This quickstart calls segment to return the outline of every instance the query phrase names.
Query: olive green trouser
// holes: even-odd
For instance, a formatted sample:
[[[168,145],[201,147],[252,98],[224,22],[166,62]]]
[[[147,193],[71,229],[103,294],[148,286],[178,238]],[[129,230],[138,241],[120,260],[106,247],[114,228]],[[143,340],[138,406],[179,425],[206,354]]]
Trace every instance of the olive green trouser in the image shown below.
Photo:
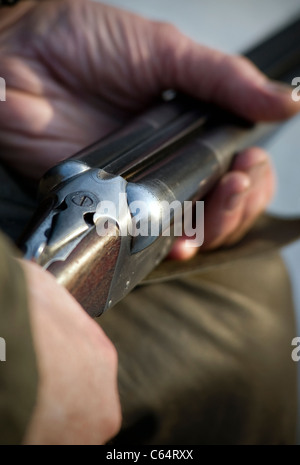
[[[291,341],[295,334],[294,315],[287,273],[277,252],[270,252],[257,256],[236,260],[200,274],[195,273],[168,281],[140,286],[115,307],[100,318],[99,322],[116,346],[119,354],[119,385],[123,415],[123,426],[121,432],[115,440],[114,444],[257,444],[285,444],[295,442],[296,416],[296,365],[291,358]],[[22,191],[6,172],[2,171],[0,175],[0,204],[2,228],[14,238],[18,235],[34,204]]]
[[[117,348],[119,356],[119,386],[124,418],[122,431],[115,444],[242,444],[249,443],[278,444],[293,443],[295,438],[296,406],[296,365],[291,358],[291,341],[294,336],[294,318],[287,275],[279,256],[274,253],[261,258],[242,260],[209,273],[198,275],[163,283],[144,286],[135,290],[122,302],[103,316],[100,323]]]

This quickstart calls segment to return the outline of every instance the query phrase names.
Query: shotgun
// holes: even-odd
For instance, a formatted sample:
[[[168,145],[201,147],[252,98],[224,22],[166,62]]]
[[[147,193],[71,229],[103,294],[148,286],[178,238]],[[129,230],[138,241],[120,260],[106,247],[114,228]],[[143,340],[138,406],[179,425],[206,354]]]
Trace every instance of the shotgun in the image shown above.
[[[168,91],[161,101],[117,131],[49,170],[40,181],[39,192],[39,206],[19,242],[26,258],[34,261],[53,274],[61,284],[65,286],[92,317],[100,316],[105,310],[114,305],[136,286],[146,275],[166,257],[176,236],[175,232],[187,217],[195,221],[195,210],[199,199],[203,199],[229,167],[236,152],[273,134],[278,128],[278,124],[254,124],[236,117],[213,106]],[[293,77],[300,75],[300,18],[245,54],[252,61],[271,78],[290,83]]]

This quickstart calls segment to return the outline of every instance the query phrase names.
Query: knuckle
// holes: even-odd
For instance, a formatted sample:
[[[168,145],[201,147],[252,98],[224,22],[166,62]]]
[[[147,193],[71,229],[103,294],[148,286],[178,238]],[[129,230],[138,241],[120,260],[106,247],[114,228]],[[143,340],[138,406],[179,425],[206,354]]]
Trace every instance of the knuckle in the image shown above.
[[[174,24],[166,22],[155,22],[154,33],[155,40],[156,46],[156,50],[163,60],[167,60],[168,63],[171,59],[175,59],[178,49],[186,45],[186,38],[181,32]]]
[[[109,361],[115,372],[117,370],[118,362],[118,353],[116,348],[112,342],[107,338],[107,349],[108,353]]]
[[[173,37],[176,38],[180,33],[177,27],[173,24],[168,22],[162,21],[155,21],[153,23],[157,33],[158,33],[160,38],[165,38],[172,39]]]
[[[101,421],[98,426],[100,433],[101,431],[104,433],[104,437],[105,443],[112,438],[117,435],[121,428],[122,422],[122,414],[121,407],[118,395],[116,394],[110,398],[110,401],[106,405],[106,413],[105,418],[102,417]]]
[[[178,75],[180,66],[179,65],[180,61],[179,58],[183,51],[187,49],[187,39],[180,31],[177,27],[170,23],[166,22],[153,22],[152,36],[154,47],[154,53],[156,57],[156,70],[160,83],[163,88],[173,87],[177,86]]]
[[[98,330],[95,335],[97,338],[98,345],[101,345],[102,349],[102,351],[105,351],[106,359],[109,360],[110,364],[115,365],[117,365],[118,361],[118,356],[117,351],[113,343],[100,327],[97,327]]]
[[[114,409],[112,409],[108,424],[107,431],[108,435],[111,437],[115,436],[120,430],[121,429],[122,419],[121,407],[119,402],[116,402],[115,405]]]
[[[90,345],[94,348],[95,353],[100,354],[102,359],[103,355],[107,362],[112,368],[116,368],[118,364],[118,354],[116,349],[113,343],[106,334],[98,323],[94,320],[88,317],[86,321],[85,329],[85,333]]]
[[[234,67],[248,66],[252,66],[252,64],[249,59],[241,55],[226,55],[226,59],[230,61],[231,65]]]
[[[260,73],[257,67],[246,57],[241,55],[229,55],[230,59],[228,61],[232,70],[235,71],[240,71],[244,74],[256,75],[256,73]]]
[[[114,372],[117,370],[118,362],[118,355],[117,350],[113,343],[105,333],[102,329],[102,328],[97,325],[97,327],[95,333],[97,343],[98,347],[102,350],[100,352],[102,355],[105,354],[105,358],[106,362]]]

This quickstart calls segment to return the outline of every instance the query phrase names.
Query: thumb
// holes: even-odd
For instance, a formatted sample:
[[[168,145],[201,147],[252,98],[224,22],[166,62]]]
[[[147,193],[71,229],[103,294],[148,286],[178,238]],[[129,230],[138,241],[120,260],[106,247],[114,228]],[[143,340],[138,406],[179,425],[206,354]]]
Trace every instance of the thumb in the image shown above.
[[[292,98],[292,88],[287,85],[271,81],[248,60],[244,57],[228,55],[198,44],[181,33],[172,25],[161,23],[156,23],[156,30],[153,38],[157,69],[157,74],[163,88],[171,88],[182,91],[202,100],[212,102],[250,120],[274,121],[287,118],[300,111],[300,102],[294,102]]]

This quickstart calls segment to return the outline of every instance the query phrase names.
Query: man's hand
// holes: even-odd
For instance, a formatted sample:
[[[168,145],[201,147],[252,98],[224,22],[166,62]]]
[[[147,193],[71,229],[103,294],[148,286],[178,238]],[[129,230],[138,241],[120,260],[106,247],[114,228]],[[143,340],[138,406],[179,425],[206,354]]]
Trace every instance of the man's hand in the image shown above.
[[[273,85],[245,59],[229,56],[195,43],[170,25],[150,21],[120,10],[85,0],[50,0],[41,2],[30,0],[11,8],[1,8],[0,27],[0,53],[1,75],[7,82],[7,101],[1,105],[0,122],[0,151],[3,159],[22,174],[37,179],[50,167],[111,132],[150,104],[163,90],[171,88],[182,91],[202,100],[213,102],[253,121],[285,119],[298,111],[299,107],[290,97],[289,92]],[[48,274],[30,263],[24,264],[30,296],[32,324],[41,376],[38,402],[24,442],[29,443],[98,443],[107,441],[118,429],[120,418],[119,404],[116,392],[116,356],[113,348],[95,322],[90,319],[64,289],[60,288]],[[231,172],[225,175],[206,202],[205,248],[210,248],[234,241],[244,233],[269,200],[274,182],[267,155],[259,149],[250,149],[237,157]],[[188,258],[195,249],[185,247],[185,242],[179,240],[172,254],[178,258]]]
[[[120,10],[85,0],[53,0],[40,2],[26,1],[13,8],[2,8],[0,24],[0,50],[1,72],[7,83],[7,102],[1,106],[0,123],[0,147],[3,158],[22,173],[31,177],[39,177],[48,168],[109,133],[144,108],[165,89],[172,88],[182,91],[202,100],[213,102],[251,120],[274,120],[286,118],[298,111],[300,106],[292,101],[289,90],[272,83],[245,59],[227,55],[200,45],[187,38],[171,25],[150,21]],[[254,149],[245,152],[238,157],[230,173],[226,175],[206,202],[205,248],[231,243],[246,231],[260,212],[264,209],[272,194],[274,182],[267,155],[260,150]],[[197,251],[186,246],[185,240],[180,240],[173,251],[175,258],[187,258]]]
[[[39,383],[37,404],[23,443],[31,444],[103,444],[113,437],[120,427],[121,417],[117,388],[117,357],[115,348],[95,321],[90,318],[87,314],[65,289],[59,285],[51,275],[36,265],[29,262],[22,262],[28,283],[29,305],[40,378]]]

